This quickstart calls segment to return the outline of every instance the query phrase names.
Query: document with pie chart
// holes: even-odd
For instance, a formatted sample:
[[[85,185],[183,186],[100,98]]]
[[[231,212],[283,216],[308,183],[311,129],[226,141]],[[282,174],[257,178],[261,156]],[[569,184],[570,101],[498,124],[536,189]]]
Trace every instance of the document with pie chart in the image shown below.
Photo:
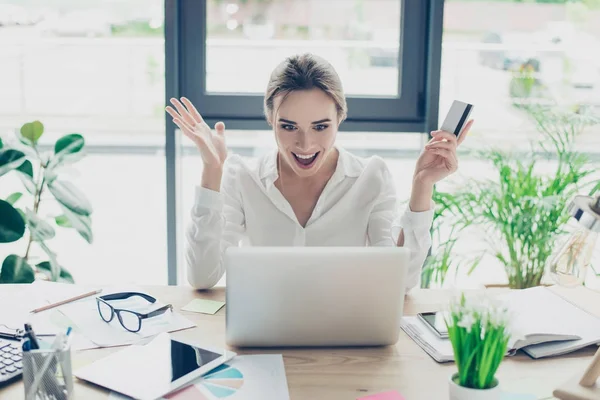
[[[188,386],[166,396],[167,400],[224,400],[289,399],[289,394],[282,355],[246,355],[236,357],[229,362],[218,367]],[[127,399],[128,397],[112,392],[109,398],[113,400]]]

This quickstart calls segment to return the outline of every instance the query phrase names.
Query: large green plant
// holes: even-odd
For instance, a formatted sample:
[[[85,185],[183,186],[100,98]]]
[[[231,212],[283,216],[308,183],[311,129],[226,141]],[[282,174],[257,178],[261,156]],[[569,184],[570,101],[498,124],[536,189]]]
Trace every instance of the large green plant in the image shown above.
[[[36,121],[23,125],[17,133],[18,142],[11,147],[0,140],[0,177],[12,172],[20,178],[29,196],[24,196],[22,192],[13,193],[4,200],[0,200],[0,243],[12,243],[27,235],[26,245],[23,255],[11,254],[5,258],[0,269],[0,283],[31,283],[40,274],[53,281],[74,282],[71,274],[59,264],[56,254],[51,250],[47,242],[56,236],[54,225],[66,228],[73,228],[90,244],[93,239],[91,225],[92,206],[80,190],[68,181],[59,179],[60,168],[79,160],[83,156],[84,138],[76,133],[66,135],[57,140],[52,151],[42,152],[37,144],[44,131],[43,123]],[[41,212],[42,200],[51,199],[56,201],[62,210],[62,214],[53,217],[51,223]],[[33,265],[31,261],[32,249],[35,245],[47,256],[47,260]],[[30,204],[24,204],[28,199]]]
[[[585,191],[593,194],[599,187],[593,187],[589,177],[595,170],[587,156],[574,150],[575,140],[585,127],[599,121],[591,117],[568,111],[560,111],[551,108],[527,106],[525,108],[542,134],[542,139],[532,145],[530,151],[525,154],[518,154],[497,150],[483,151],[482,158],[490,161],[496,174],[495,180],[473,181],[457,192],[446,194],[449,199],[445,213],[451,217],[459,217],[460,224],[459,231],[470,225],[475,225],[484,229],[489,251],[504,267],[511,288],[526,288],[540,285],[548,258],[554,249],[557,238],[565,232],[565,227],[569,217],[566,208],[575,195]],[[556,166],[550,174],[538,171],[543,164],[553,162]],[[442,247],[441,254],[448,250]]]

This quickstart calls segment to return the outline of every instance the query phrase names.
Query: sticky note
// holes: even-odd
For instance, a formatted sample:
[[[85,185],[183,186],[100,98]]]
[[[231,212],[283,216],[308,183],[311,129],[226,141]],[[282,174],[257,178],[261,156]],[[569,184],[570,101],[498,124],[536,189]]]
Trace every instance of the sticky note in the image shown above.
[[[222,308],[225,304],[225,302],[216,301],[203,299],[194,299],[180,310],[208,314],[213,315]]]
[[[405,399],[401,394],[396,391],[390,391],[388,392],[384,392],[360,398],[356,400],[405,400]]]

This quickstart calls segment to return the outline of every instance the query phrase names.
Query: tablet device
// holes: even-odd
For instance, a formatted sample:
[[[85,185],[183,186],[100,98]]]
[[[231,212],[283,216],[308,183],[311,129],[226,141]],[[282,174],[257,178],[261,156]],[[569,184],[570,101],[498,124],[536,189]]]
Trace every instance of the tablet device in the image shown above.
[[[189,383],[233,358],[236,354],[227,350],[210,348],[182,340],[174,340],[166,332],[157,336],[149,343],[142,345],[134,345],[112,354],[74,372],[76,377],[137,399],[157,399]]]
[[[452,133],[459,137],[473,109],[473,105],[466,103],[461,101],[455,100],[452,104],[449,111],[440,128],[441,130]]]
[[[438,337],[443,338],[448,338],[448,334],[447,327],[445,321],[445,313],[441,312],[427,312],[425,313],[418,313],[417,315],[419,319],[424,322],[426,326],[434,332]]]

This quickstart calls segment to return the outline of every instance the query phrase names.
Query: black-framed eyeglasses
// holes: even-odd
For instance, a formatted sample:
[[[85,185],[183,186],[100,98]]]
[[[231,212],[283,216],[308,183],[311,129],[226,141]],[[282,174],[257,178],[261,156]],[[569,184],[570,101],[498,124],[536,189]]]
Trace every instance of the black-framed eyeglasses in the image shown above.
[[[98,311],[102,319],[106,322],[111,322],[115,315],[116,314],[121,325],[127,330],[131,332],[138,332],[141,328],[142,320],[154,317],[163,314],[169,310],[172,311],[173,307],[170,303],[158,309],[145,314],[140,313],[130,310],[116,309],[106,301],[117,300],[123,300],[135,296],[141,297],[151,303],[155,303],[156,299],[149,295],[137,292],[123,292],[106,295],[96,297]]]

